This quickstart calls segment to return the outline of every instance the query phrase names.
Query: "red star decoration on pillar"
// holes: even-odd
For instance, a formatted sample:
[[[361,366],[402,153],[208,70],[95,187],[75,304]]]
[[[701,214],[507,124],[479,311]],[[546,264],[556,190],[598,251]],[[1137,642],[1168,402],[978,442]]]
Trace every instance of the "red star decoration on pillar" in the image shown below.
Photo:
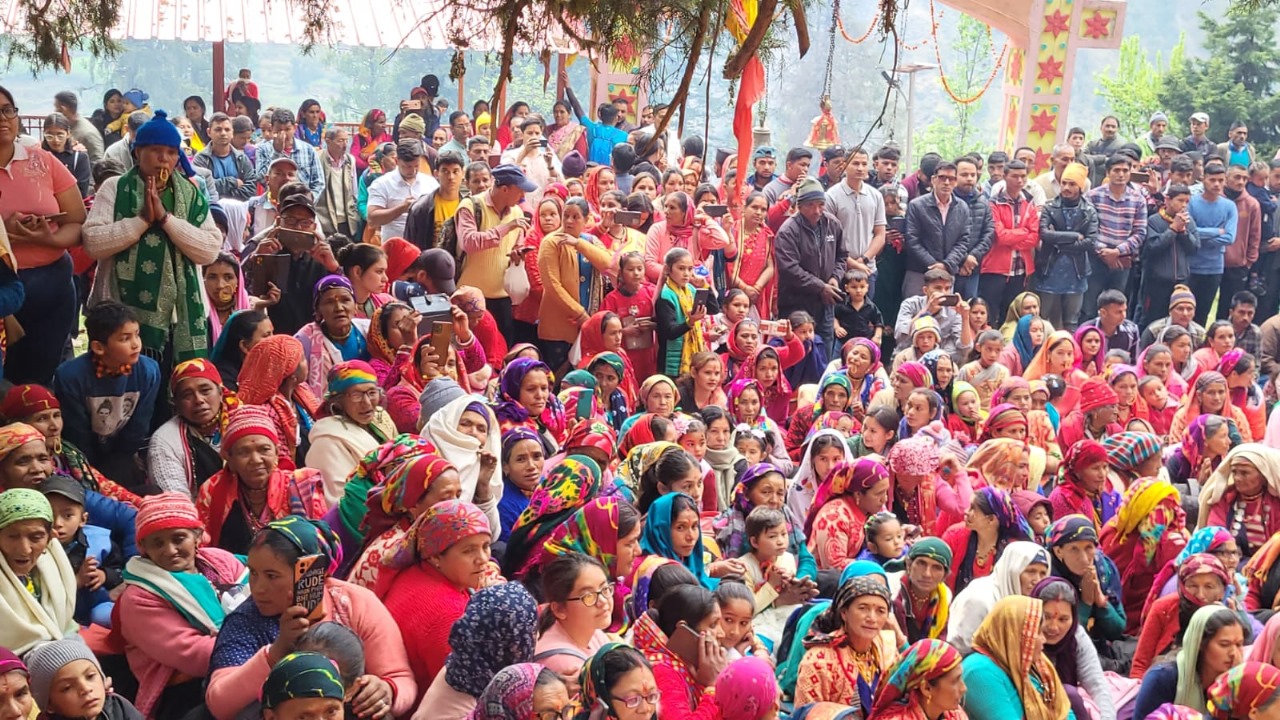
[[[1019,106],[1014,102],[1010,102],[1007,114],[1007,126],[1010,130],[1010,132],[1016,132],[1018,121]]]
[[[1052,157],[1050,153],[1047,153],[1037,148],[1035,151],[1034,169],[1036,174],[1041,173],[1048,169]]]
[[[1085,22],[1086,26],[1083,33],[1085,37],[1093,39],[1100,39],[1108,37],[1110,33],[1109,29],[1111,18],[1105,15],[1100,10],[1095,10],[1091,16]]]
[[[1010,69],[1011,79],[1016,83],[1021,83],[1023,70],[1023,61],[1024,57],[1022,51],[1015,51],[1012,55]]]
[[[1052,34],[1055,39],[1059,35],[1068,31],[1069,16],[1062,13],[1060,9],[1055,9],[1053,13],[1045,16],[1043,32]]]
[[[1056,131],[1056,124],[1057,116],[1051,113],[1047,110],[1043,110],[1031,116],[1031,126],[1029,130],[1029,134],[1037,134],[1043,136],[1053,135]]]
[[[1038,63],[1039,70],[1037,78],[1046,82],[1046,84],[1051,85],[1058,79],[1063,77],[1063,62],[1052,57]]]

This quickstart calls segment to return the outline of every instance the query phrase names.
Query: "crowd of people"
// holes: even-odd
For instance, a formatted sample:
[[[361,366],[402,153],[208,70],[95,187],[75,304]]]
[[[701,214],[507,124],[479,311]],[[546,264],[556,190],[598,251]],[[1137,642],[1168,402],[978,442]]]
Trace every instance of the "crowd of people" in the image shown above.
[[[654,124],[664,107],[581,106],[572,88],[542,115],[525,103],[450,111],[429,74],[395,112],[370,109],[354,133],[328,120],[320,103],[264,108],[248,69],[214,103],[111,90],[87,119],[74,93],[59,92],[42,128],[23,128],[16,98],[0,87],[0,349],[0,718],[551,720],[831,720],[1263,720],[1280,717],[1280,419],[1274,412],[1280,352],[1280,162],[1260,159],[1239,122],[1216,144],[1204,113],[1190,117],[1191,137],[1173,138],[1163,113],[1132,143],[1106,117],[1096,140],[1074,127],[1042,173],[1034,149],[944,159],[930,152],[902,174],[897,147],[754,147],[750,163]]]

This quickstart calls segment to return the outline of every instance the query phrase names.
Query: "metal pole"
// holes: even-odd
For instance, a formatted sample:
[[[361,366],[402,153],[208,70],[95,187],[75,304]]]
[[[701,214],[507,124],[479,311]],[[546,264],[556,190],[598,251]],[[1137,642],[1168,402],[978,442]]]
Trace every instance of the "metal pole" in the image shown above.
[[[910,72],[908,75],[908,84],[907,107],[906,111],[907,119],[905,154],[903,159],[902,170],[905,176],[914,170],[915,166],[913,162],[913,120],[915,72]]]

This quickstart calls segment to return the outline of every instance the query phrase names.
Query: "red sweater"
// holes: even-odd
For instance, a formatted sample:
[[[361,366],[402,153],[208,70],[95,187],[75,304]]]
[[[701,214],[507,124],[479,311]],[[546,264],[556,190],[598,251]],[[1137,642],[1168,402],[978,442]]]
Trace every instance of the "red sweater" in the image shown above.
[[[409,664],[420,691],[424,692],[443,668],[450,649],[449,636],[452,626],[463,614],[470,596],[466,590],[461,590],[430,565],[420,563],[397,573],[388,572],[385,567],[379,578],[379,591],[387,588],[385,593],[379,592],[387,609],[400,629],[409,658]]]
[[[1180,596],[1177,592],[1159,598],[1151,604],[1144,616],[1133,660],[1129,677],[1133,679],[1142,679],[1146,672],[1152,665],[1154,659],[1172,645],[1180,628],[1179,610]]]
[[[496,370],[501,370],[508,348],[507,341],[502,335],[491,313],[486,310],[482,318],[471,330],[483,349],[488,363]],[[474,368],[468,368],[468,372],[475,372]]]
[[[601,309],[613,312],[623,318],[631,317],[653,320],[655,315],[654,302],[656,292],[655,285],[645,282],[634,295],[625,295],[618,289],[609,292],[603,299]],[[656,340],[653,340],[649,347],[641,349],[629,349],[625,350],[637,377],[633,379],[637,388],[644,380],[657,373]],[[640,408],[631,408],[634,412]]]
[[[660,694],[663,720],[720,720],[721,714],[714,695],[700,686],[691,686],[680,672],[664,662],[654,662],[653,667],[654,680]]]

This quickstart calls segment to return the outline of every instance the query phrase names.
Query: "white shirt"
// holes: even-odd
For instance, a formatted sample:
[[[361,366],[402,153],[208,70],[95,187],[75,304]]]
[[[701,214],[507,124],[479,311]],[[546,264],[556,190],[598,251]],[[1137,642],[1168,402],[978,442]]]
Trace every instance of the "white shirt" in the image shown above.
[[[369,186],[368,199],[368,209],[386,209],[398,206],[407,198],[419,198],[438,189],[440,184],[429,174],[419,172],[412,183],[405,180],[398,170],[381,175]],[[398,217],[382,226],[382,238],[404,237],[407,213],[402,213]]]
[[[884,200],[880,192],[864,181],[857,192],[843,180],[826,191],[825,210],[836,218],[842,227],[844,242],[850,258],[857,258],[866,254],[870,248],[876,227],[884,227],[886,223]],[[873,258],[868,270],[875,272],[876,266]]]

